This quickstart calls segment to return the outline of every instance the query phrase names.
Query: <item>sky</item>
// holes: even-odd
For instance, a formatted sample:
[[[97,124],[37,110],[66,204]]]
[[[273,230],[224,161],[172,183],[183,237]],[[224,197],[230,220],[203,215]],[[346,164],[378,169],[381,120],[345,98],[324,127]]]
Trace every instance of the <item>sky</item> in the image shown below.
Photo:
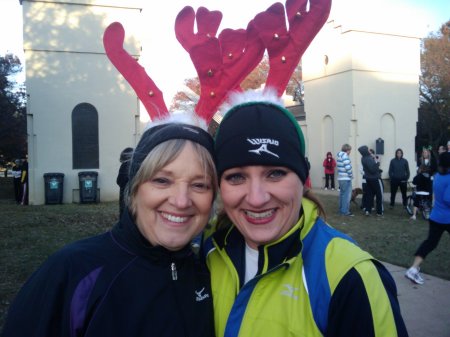
[[[189,5],[195,9],[202,5],[211,10],[222,10],[223,18],[219,31],[225,27],[230,28],[245,28],[248,22],[256,13],[264,10],[276,0],[164,0],[159,2],[157,6],[150,7],[153,2],[145,1],[143,13],[145,25],[142,43],[143,47],[141,63],[163,92],[167,92],[166,98],[171,97],[182,84],[184,79],[196,76],[188,55],[176,40],[174,33],[174,21],[177,14],[184,6]],[[429,32],[438,30],[443,23],[450,19],[450,0],[333,0],[332,10],[337,7],[342,11],[352,13],[357,6],[369,10],[372,14],[374,24],[385,21],[385,17],[391,13],[398,19],[398,24],[402,24],[402,20],[407,20],[410,25],[414,25],[421,36],[425,37]],[[0,0],[0,55],[10,52],[18,56],[23,61],[22,30],[22,7],[19,0]]]

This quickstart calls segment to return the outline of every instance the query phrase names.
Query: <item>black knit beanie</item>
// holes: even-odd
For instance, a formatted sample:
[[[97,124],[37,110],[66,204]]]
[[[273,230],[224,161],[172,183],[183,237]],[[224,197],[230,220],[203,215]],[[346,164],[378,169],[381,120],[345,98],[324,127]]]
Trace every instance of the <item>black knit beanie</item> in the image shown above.
[[[213,140],[209,133],[198,127],[192,125],[180,123],[168,123],[155,126],[145,131],[136,147],[131,160],[129,172],[129,178],[130,182],[134,178],[146,156],[158,145],[166,141],[174,139],[183,139],[192,141],[201,145],[210,153],[214,160],[214,149]]]
[[[441,153],[438,158],[438,163],[441,168],[444,172],[441,172],[445,174],[449,173],[447,172],[450,168],[450,152],[443,152],[445,153]]]
[[[235,167],[254,165],[273,166],[281,166],[289,168],[297,174],[304,184],[309,174],[305,156],[305,143],[303,134],[297,122],[290,112],[281,106],[268,102],[250,102],[232,107],[225,115],[217,131],[215,138],[215,148],[219,180],[225,170]]]

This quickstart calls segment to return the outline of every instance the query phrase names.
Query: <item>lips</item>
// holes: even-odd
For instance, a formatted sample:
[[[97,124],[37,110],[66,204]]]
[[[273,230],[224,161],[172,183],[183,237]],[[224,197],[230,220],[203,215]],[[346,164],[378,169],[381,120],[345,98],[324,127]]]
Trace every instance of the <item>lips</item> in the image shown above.
[[[183,216],[175,215],[163,212],[160,212],[160,215],[165,219],[171,222],[175,223],[179,223],[179,224],[187,222],[189,220],[190,216]]]
[[[262,212],[257,212],[246,210],[244,212],[247,221],[253,224],[265,224],[271,221],[272,221],[275,216],[276,212],[276,209],[269,209],[271,210],[260,211]]]

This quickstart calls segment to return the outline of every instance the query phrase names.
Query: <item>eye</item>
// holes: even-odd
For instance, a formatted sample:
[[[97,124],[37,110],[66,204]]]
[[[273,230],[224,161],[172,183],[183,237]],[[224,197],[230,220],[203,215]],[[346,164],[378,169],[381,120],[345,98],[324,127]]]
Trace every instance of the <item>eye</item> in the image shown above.
[[[283,169],[273,169],[268,172],[268,178],[271,179],[275,180],[279,180],[286,176],[288,173],[288,171]]]
[[[228,183],[232,185],[236,185],[244,182],[245,178],[241,173],[231,173],[224,175],[222,179],[226,181]]]
[[[192,184],[192,188],[196,191],[197,191],[201,192],[210,190],[211,186],[206,181],[203,181],[199,182],[195,182]]]
[[[160,186],[166,186],[170,184],[170,180],[168,178],[162,177],[155,177],[151,179],[151,181],[152,183]]]

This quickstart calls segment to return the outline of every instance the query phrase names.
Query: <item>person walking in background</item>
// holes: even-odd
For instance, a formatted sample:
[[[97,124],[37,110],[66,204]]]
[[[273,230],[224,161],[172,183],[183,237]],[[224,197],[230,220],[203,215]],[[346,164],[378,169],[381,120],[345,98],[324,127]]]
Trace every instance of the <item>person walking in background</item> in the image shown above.
[[[353,174],[351,160],[349,156],[351,152],[352,147],[348,144],[343,144],[341,150],[337,155],[336,165],[338,173],[338,182],[340,191],[339,196],[339,211],[341,215],[348,216],[353,216],[353,213],[350,212],[350,204],[352,188],[352,184]]]
[[[27,191],[29,190],[28,185],[28,169],[29,169],[27,157],[22,161],[21,170],[21,200],[20,204],[23,205],[28,205],[29,192]]]
[[[331,152],[327,152],[326,158],[324,159],[323,164],[325,176],[325,185],[324,189],[327,190],[331,187],[331,190],[335,190],[335,172],[336,162],[334,158],[333,157]]]
[[[121,163],[116,181],[116,182],[120,189],[119,202],[119,215],[121,216],[125,207],[125,199],[124,201],[126,187],[129,180],[129,165],[133,152],[133,148],[127,146],[121,153],[119,159]]]
[[[439,157],[438,173],[435,175],[433,185],[434,203],[429,220],[429,230],[427,239],[420,245],[416,252],[412,266],[406,271],[405,276],[413,282],[419,284],[423,284],[424,280],[420,273],[420,266],[428,254],[436,248],[445,230],[450,234],[450,152],[444,152]]]
[[[21,161],[17,158],[14,162],[12,169],[13,183],[14,193],[14,197],[17,204],[20,204],[22,200],[21,176],[22,175],[21,166]]]
[[[431,179],[430,170],[429,166],[423,164],[419,169],[417,175],[413,178],[412,183],[416,186],[416,190],[414,202],[413,214],[411,217],[412,220],[416,220],[417,211],[420,206],[421,202],[425,200],[430,206],[432,203],[432,188],[433,183]]]
[[[362,156],[361,161],[367,186],[367,196],[364,207],[365,211],[365,215],[370,215],[372,210],[374,197],[376,197],[376,210],[377,216],[382,216],[384,212],[383,205],[383,188],[381,182],[381,174],[379,164],[370,152],[367,146],[364,145],[360,147],[359,146],[358,150]]]
[[[404,207],[406,207],[407,201],[407,182],[410,176],[410,173],[408,161],[403,157],[403,152],[400,148],[395,151],[395,156],[390,162],[389,169],[390,187],[391,191],[390,200],[390,208],[394,207],[395,203],[395,199],[398,188],[400,188],[401,193],[402,197],[402,203]]]

